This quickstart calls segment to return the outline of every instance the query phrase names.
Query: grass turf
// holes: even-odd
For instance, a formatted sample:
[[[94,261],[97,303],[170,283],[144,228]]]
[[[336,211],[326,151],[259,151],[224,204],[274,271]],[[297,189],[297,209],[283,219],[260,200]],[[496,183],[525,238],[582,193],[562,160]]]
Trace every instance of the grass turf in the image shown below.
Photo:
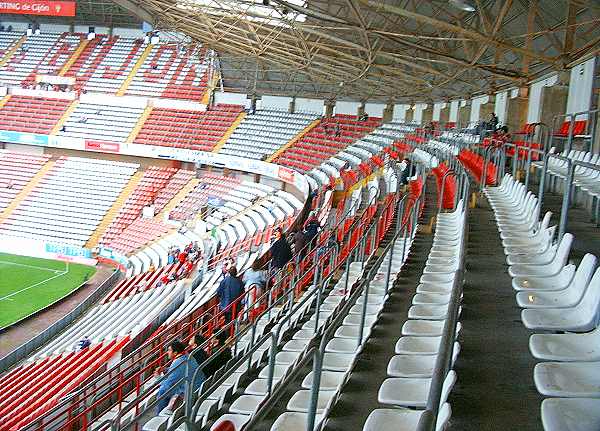
[[[74,290],[84,282],[92,277],[96,269],[90,266],[59,261],[0,253],[0,328],[7,326],[30,314],[47,306]]]

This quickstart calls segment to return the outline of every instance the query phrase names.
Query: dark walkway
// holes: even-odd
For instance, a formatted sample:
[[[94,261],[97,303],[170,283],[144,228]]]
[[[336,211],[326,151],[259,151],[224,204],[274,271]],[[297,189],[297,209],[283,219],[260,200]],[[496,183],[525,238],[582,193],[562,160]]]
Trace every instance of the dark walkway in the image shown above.
[[[516,305],[515,296],[508,273],[501,242],[491,210],[484,198],[480,208],[471,209],[469,220],[469,239],[466,259],[467,269],[461,320],[463,327],[461,337],[461,352],[455,365],[458,379],[449,399],[453,412],[449,430],[461,431],[511,430],[516,429],[531,431],[542,429],[540,414],[541,397],[535,388],[533,380],[533,369],[535,362],[528,349],[529,332],[521,323],[520,310]]]
[[[0,332],[0,359],[15,349],[36,336],[71,311],[86,298],[105,280],[113,273],[113,268],[103,265],[98,265],[97,270],[93,278],[85,285],[81,288],[75,291],[62,301],[55,305],[45,310],[40,312],[36,315]]]

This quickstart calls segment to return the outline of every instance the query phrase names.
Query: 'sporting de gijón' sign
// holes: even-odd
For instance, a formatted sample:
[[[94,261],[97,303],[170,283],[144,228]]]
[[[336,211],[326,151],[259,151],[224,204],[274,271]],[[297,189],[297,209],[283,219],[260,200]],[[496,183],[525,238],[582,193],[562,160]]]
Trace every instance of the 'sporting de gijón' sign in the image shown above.
[[[11,14],[41,15],[50,16],[66,16],[71,17],[75,16],[76,8],[76,1],[47,1],[25,0],[19,1],[0,1],[0,13]]]

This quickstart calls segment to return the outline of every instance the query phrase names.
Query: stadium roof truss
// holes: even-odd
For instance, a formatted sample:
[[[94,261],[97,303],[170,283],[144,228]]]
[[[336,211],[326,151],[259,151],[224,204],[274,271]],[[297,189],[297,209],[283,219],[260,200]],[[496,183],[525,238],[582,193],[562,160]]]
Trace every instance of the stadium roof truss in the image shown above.
[[[556,0],[399,0],[334,0],[330,1],[296,0],[112,0],[141,19],[151,22],[157,29],[182,33],[216,51],[225,86],[239,91],[327,98],[350,98],[408,101],[440,100],[489,92],[506,87],[523,85],[534,77],[555,70],[564,70],[576,60],[598,52],[600,44],[600,3],[596,1]],[[475,9],[471,13],[462,9],[469,5]]]

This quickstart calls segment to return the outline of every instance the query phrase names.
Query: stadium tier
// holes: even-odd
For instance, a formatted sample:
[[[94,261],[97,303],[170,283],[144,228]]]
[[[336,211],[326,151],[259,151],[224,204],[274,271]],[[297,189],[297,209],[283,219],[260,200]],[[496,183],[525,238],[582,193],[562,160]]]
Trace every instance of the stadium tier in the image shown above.
[[[52,167],[36,184],[29,193],[0,225],[0,234],[15,237],[36,239],[82,246],[87,242],[139,166],[135,164],[73,157],[62,157],[55,161]]]
[[[112,106],[104,104],[98,104],[79,102],[63,124],[57,135],[62,136],[114,142],[126,142],[139,120],[145,108],[141,108],[122,106]]]
[[[231,127],[242,111],[241,106],[233,105],[216,105],[208,111],[194,111],[177,109],[153,108],[133,142],[141,144],[157,145],[206,151],[211,151],[219,141]]]
[[[247,115],[235,130],[221,149],[220,153],[246,157],[259,160],[274,153],[289,142],[319,117],[315,114],[289,113],[278,111],[260,110],[252,114]]]
[[[338,114],[330,118],[322,120],[319,125],[310,131],[297,142],[275,157],[275,163],[294,168],[302,172],[308,171],[330,156],[334,155],[355,141],[370,132],[381,123],[379,119],[369,119],[365,121],[359,121],[357,116]]]

